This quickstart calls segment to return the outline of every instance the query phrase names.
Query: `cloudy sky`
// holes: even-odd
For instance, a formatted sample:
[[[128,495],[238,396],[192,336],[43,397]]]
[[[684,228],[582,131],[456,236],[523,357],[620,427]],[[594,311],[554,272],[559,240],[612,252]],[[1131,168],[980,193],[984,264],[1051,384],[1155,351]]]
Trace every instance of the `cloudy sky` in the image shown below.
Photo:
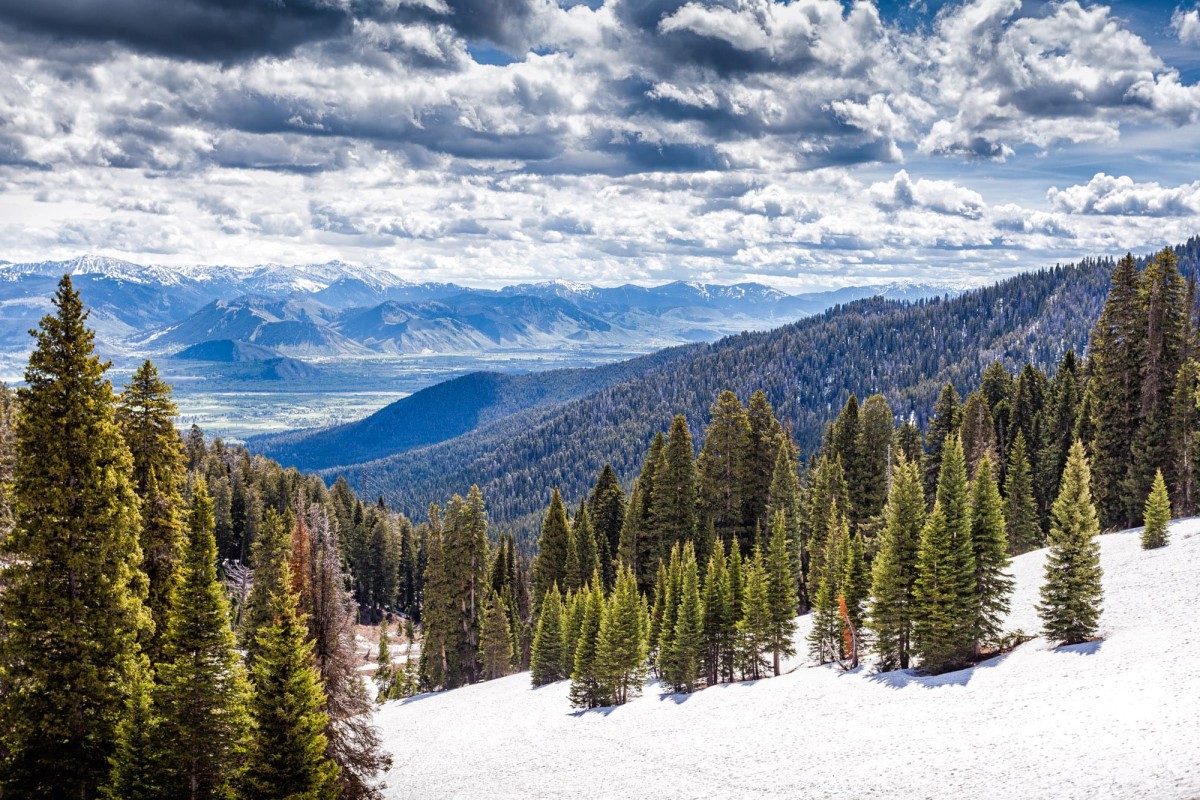
[[[15,261],[100,253],[157,264],[353,261],[390,267],[409,278],[487,284],[560,278],[600,283],[754,279],[795,290],[899,278],[967,283],[1090,254],[1143,250],[1200,234],[1200,10],[1173,2],[873,2],[738,0],[229,0],[0,0],[0,259]]]

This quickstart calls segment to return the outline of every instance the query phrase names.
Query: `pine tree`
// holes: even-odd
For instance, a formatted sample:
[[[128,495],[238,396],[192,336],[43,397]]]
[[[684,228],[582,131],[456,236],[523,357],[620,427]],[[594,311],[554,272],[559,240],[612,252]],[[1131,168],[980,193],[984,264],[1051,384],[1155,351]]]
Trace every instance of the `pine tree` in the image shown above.
[[[647,614],[636,584],[636,578],[628,567],[621,567],[598,632],[596,663],[599,684],[613,704],[621,705],[640,692],[646,678],[647,649],[646,642]]]
[[[626,497],[616,473],[609,464],[605,464],[587,501],[589,514],[597,543],[598,551],[606,557],[599,559],[606,588],[611,588],[614,584],[616,573],[616,561],[620,543],[620,536],[626,514]]]
[[[747,469],[751,432],[749,417],[746,410],[732,391],[722,391],[710,409],[710,422],[706,430],[698,464],[699,500],[702,516],[713,524],[717,539],[727,543],[734,538],[745,539],[748,535],[744,522],[745,495],[747,490],[744,479]]]
[[[534,640],[531,658],[531,679],[534,687],[545,685],[562,679],[568,675],[563,668],[564,661],[563,620],[563,602],[557,584],[552,584],[551,590],[543,600],[542,607]]]
[[[832,460],[822,457],[817,466],[810,495],[808,519],[810,523],[809,539],[807,549],[808,563],[806,569],[806,590],[809,597],[815,597],[819,582],[825,577],[826,567],[827,540],[830,533],[829,522],[839,518],[830,511],[835,507],[843,514],[849,513],[848,491],[840,458]]]
[[[676,693],[688,693],[695,689],[703,672],[704,643],[703,628],[703,607],[700,599],[698,571],[694,550],[690,545],[685,545],[680,559],[681,580],[672,634],[660,659],[663,678]]]
[[[374,680],[378,688],[377,699],[381,702],[389,698],[396,677],[393,670],[388,620],[384,619],[379,626],[379,633],[377,645],[376,664]]]
[[[776,676],[780,675],[782,657],[789,657],[795,655],[794,641],[796,600],[794,587],[796,582],[791,569],[791,548],[788,536],[786,514],[780,510],[773,520],[766,568],[767,572],[767,598],[771,624],[769,629],[768,644],[773,656],[773,671]],[[860,550],[859,565],[862,563]]]
[[[986,399],[980,390],[969,394],[962,410],[961,436],[963,449],[966,459],[968,475],[973,477],[981,460],[987,458],[994,465],[997,460],[994,421]]]
[[[721,658],[723,674],[726,680],[732,680],[740,649],[740,633],[738,625],[743,616],[745,585],[743,569],[743,560],[738,542],[735,538],[730,545],[730,552],[725,572],[723,598],[726,604],[726,630],[728,634],[727,643]]]
[[[862,405],[858,438],[855,445],[858,461],[858,474],[853,477],[851,484],[857,487],[854,503],[860,526],[881,514],[887,497],[889,471],[893,460],[891,450],[894,431],[892,411],[884,395],[876,394],[868,398]]]
[[[696,536],[697,482],[692,439],[685,418],[677,414],[672,423],[655,475],[650,517],[652,539],[656,540],[657,555],[665,555],[674,543],[694,542]]]
[[[913,625],[916,615],[915,587],[917,554],[926,514],[920,465],[906,460],[902,455],[894,470],[892,485],[884,512],[885,523],[880,539],[880,548],[873,565],[869,619],[881,671],[909,668]]]
[[[504,600],[493,593],[488,598],[483,607],[479,651],[479,659],[484,680],[502,677],[510,672],[513,656],[512,640],[509,625],[509,612]]]
[[[937,501],[922,531],[917,563],[917,577],[914,590],[917,613],[913,626],[913,650],[925,670],[929,672],[941,671],[954,662],[963,652],[957,631],[961,624],[959,616],[959,579],[952,553],[952,541],[945,513]]]
[[[171,396],[171,388],[160,379],[153,363],[147,360],[135,371],[128,386],[118,399],[116,418],[133,458],[133,474],[135,489],[141,501],[142,519],[140,542],[143,558],[142,566],[148,580],[147,606],[155,625],[153,637],[145,648],[155,661],[161,656],[161,638],[166,629],[170,594],[178,576],[184,537],[182,520],[184,471],[183,443],[173,424],[177,411]]]
[[[559,491],[556,487],[552,493],[550,504],[543,522],[536,555],[533,562],[533,599],[535,608],[539,608],[543,597],[555,583],[564,588],[568,585],[566,571],[570,534],[570,527],[568,522],[566,508]]]
[[[1094,436],[1091,447],[1096,487],[1096,504],[1102,526],[1119,526],[1131,521],[1124,484],[1131,460],[1132,441],[1141,412],[1141,366],[1146,344],[1144,317],[1140,312],[1137,264],[1132,254],[1127,254],[1116,265],[1104,308],[1091,334],[1089,347],[1091,380],[1088,390]]]
[[[807,610],[807,603],[803,594],[804,586],[802,578],[801,518],[800,509],[799,484],[795,463],[789,443],[785,441],[779,447],[772,476],[769,507],[770,519],[774,519],[777,514],[783,513],[790,550],[790,567],[795,583],[793,591],[798,594],[798,607],[802,610]]]
[[[741,619],[738,623],[740,654],[743,674],[755,681],[762,677],[766,667],[766,654],[771,648],[772,619],[767,585],[768,580],[759,551],[746,562],[745,577],[745,588]]]
[[[757,530],[766,531],[769,527],[768,507],[771,478],[779,447],[788,439],[763,390],[756,390],[749,399],[746,412],[750,430],[747,450],[742,477],[743,525],[746,532]],[[706,560],[709,553],[698,551],[697,556]]]
[[[1009,599],[1015,582],[1007,573],[1009,564],[1007,539],[1001,498],[994,477],[994,471],[989,457],[985,456],[981,462],[973,485],[971,537],[974,557],[975,619],[973,630],[974,649],[977,655],[985,646],[998,646],[1003,634],[1002,626],[1009,609]]]
[[[973,625],[976,600],[974,550],[971,527],[970,487],[968,482],[964,455],[959,438],[954,435],[947,439],[943,452],[943,460],[936,500],[942,507],[950,539],[951,554],[957,591],[956,605],[951,614],[957,625],[955,640],[958,658],[967,658],[973,651]]]
[[[12,492],[14,527],[0,545],[0,613],[5,629],[0,645],[0,793],[7,797],[93,797],[108,779],[117,740],[117,729],[142,666],[137,641],[151,631],[152,622],[142,602],[147,590],[138,538],[141,525],[131,476],[132,460],[114,419],[112,389],[93,350],[94,335],[85,325],[87,315],[68,277],[64,276],[53,301],[56,311],[42,319],[19,396]]]
[[[572,705],[577,708],[589,709],[603,706],[608,703],[608,698],[600,682],[597,670],[597,644],[605,607],[602,591],[593,582],[581,592],[583,612],[582,625],[576,647],[569,694]]]
[[[926,473],[926,497],[934,497],[941,470],[942,453],[946,438],[957,432],[961,426],[961,409],[959,396],[953,384],[947,383],[943,388],[935,405],[933,415],[926,437],[926,455],[924,462]]]
[[[655,641],[658,671],[661,676],[665,676],[673,642],[681,599],[684,566],[682,556],[682,550],[677,544],[671,551],[665,574],[666,580],[659,591],[663,598],[662,611],[657,627],[657,637]]]
[[[127,707],[118,725],[116,751],[113,758],[110,782],[101,792],[105,800],[154,800],[165,796],[162,788],[160,768],[156,755],[159,745],[154,734],[155,719],[151,697],[152,683],[150,670],[144,667],[136,672],[132,683]]]
[[[725,651],[730,645],[732,637],[731,629],[737,622],[731,619],[728,594],[729,588],[726,576],[726,560],[723,546],[718,544],[710,556],[705,575],[702,601],[704,612],[702,627],[705,644],[704,661],[708,685],[715,685],[720,681],[722,660]]]
[[[1033,494],[1030,470],[1023,433],[1018,431],[1010,452],[1005,488],[1005,506],[1006,536],[1010,554],[1018,555],[1042,546],[1042,532],[1038,518],[1038,512]]]
[[[838,600],[845,574],[845,559],[850,532],[848,519],[835,502],[828,510],[826,527],[828,532],[821,546],[823,551],[821,558],[823,568],[813,591],[812,623],[808,639],[811,657],[820,665],[835,660],[840,656],[843,639]]]
[[[163,639],[164,662],[159,666],[153,697],[156,716],[155,736],[161,745],[157,756],[160,781],[167,796],[186,798],[219,798],[229,794],[229,782],[243,753],[248,733],[246,678],[229,624],[229,610],[216,570],[213,504],[202,476],[194,483],[188,523],[188,536],[179,582],[172,595],[167,630]]]
[[[1169,537],[1168,526],[1171,516],[1171,506],[1162,472],[1157,471],[1151,491],[1145,503],[1144,525],[1140,540],[1143,549],[1152,549],[1166,546]]]
[[[590,578],[594,571],[601,568],[598,558],[597,545],[586,504],[582,502],[573,523],[571,534],[578,564],[576,574],[571,574],[571,550],[568,548],[568,580],[572,588],[580,587]]]
[[[1200,507],[1200,407],[1196,399],[1200,394],[1200,364],[1193,358],[1188,358],[1184,363],[1175,379],[1175,387],[1171,402],[1171,414],[1169,426],[1172,449],[1171,459],[1174,482],[1169,488],[1174,510],[1182,517],[1193,516]]]
[[[1077,440],[1070,450],[1059,493],[1052,510],[1048,552],[1038,612],[1043,622],[1043,632],[1048,640],[1070,644],[1085,642],[1097,633],[1103,591],[1101,581],[1100,548],[1096,538],[1099,532],[1098,514],[1091,500],[1091,477],[1089,465],[1081,444]]]
[[[1057,493],[1059,480],[1063,471],[1070,446],[1074,440],[1079,417],[1084,385],[1075,353],[1070,349],[1062,359],[1050,383],[1046,407],[1042,417],[1042,450],[1037,459],[1041,472],[1035,479],[1041,485],[1046,496],[1052,499]]]
[[[251,678],[253,690],[250,708],[252,735],[242,782],[242,796],[256,800],[331,800],[337,797],[338,765],[326,756],[328,718],[323,709],[326,702],[319,674],[313,663],[312,649],[307,640],[307,627],[299,612],[288,565],[284,564],[277,584],[268,588],[272,620],[260,630],[251,648],[254,654]]]
[[[865,606],[870,594],[870,575],[866,567],[862,536],[852,535],[844,539],[843,571],[840,586],[840,593],[847,604],[847,613],[856,630],[861,630]]]

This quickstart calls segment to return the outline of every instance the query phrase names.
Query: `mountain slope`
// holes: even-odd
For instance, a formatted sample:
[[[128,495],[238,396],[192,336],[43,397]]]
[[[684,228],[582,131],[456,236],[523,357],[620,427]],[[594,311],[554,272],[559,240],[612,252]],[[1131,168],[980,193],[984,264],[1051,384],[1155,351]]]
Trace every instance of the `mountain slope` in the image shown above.
[[[1171,544],[1162,550],[1141,551],[1135,530],[1100,537],[1105,592],[1101,642],[1056,650],[1040,638],[968,670],[923,679],[908,671],[874,674],[866,667],[847,674],[798,657],[781,677],[711,688],[689,696],[661,695],[657,683],[625,707],[572,714],[565,681],[531,690],[528,672],[448,692],[386,703],[375,717],[397,764],[386,777],[388,798],[468,796],[483,785],[493,797],[718,798],[879,798],[1081,800],[1093,798],[1183,800],[1200,797],[1200,725],[1200,677],[1194,667],[1199,634],[1200,519],[1174,523]],[[1034,608],[1046,551],[1036,551],[1013,560],[1016,588],[1006,629],[1035,633],[1040,627]],[[796,638],[801,654],[811,618],[802,616]]]
[[[1026,274],[949,300],[905,304],[878,299],[857,301],[773,331],[738,335],[689,351],[689,358],[666,364],[556,409],[534,408],[440,444],[344,470],[353,485],[369,497],[381,494],[396,508],[419,517],[429,503],[478,484],[483,489],[493,519],[532,533],[554,485],[576,502],[608,461],[626,483],[635,475],[653,433],[667,428],[673,413],[684,413],[697,440],[707,422],[708,408],[721,390],[732,389],[744,399],[761,388],[806,453],[818,444],[824,427],[852,391],[861,395],[884,391],[896,414],[925,418],[941,386],[950,380],[963,390],[975,384],[984,366],[999,358],[1013,368],[1028,360],[1050,369],[1069,348],[1082,351],[1106,293],[1110,264],[1105,261]]]

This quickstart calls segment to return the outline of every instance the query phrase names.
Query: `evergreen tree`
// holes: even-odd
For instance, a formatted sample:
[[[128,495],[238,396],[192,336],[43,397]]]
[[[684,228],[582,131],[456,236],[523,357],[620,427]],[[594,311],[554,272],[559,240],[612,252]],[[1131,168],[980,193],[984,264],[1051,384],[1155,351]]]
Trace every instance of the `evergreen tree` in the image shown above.
[[[652,584],[653,575],[648,576],[650,580],[644,586],[638,571],[638,538],[641,531],[642,513],[642,495],[639,481],[635,480],[630,495],[629,501],[625,508],[625,515],[621,526],[618,545],[615,556],[617,565],[625,565],[635,570],[635,575],[639,575],[639,591],[646,591]]]
[[[1100,549],[1096,537],[1099,532],[1098,514],[1091,500],[1091,476],[1089,466],[1081,444],[1077,440],[1070,450],[1059,493],[1052,510],[1049,549],[1038,611],[1043,623],[1044,636],[1052,641],[1072,644],[1086,641],[1097,633],[1103,591],[1101,582]]]
[[[116,418],[132,455],[135,490],[141,501],[142,523],[140,538],[143,560],[142,567],[148,578],[147,606],[154,624],[154,635],[145,648],[154,661],[161,656],[161,638],[166,630],[171,591],[177,580],[183,544],[183,525],[182,521],[184,469],[183,443],[174,426],[177,409],[172,399],[170,387],[160,379],[153,363],[147,360],[134,373],[128,386],[118,399]]]
[[[768,580],[762,561],[760,552],[756,551],[753,557],[747,561],[745,572],[745,588],[741,619],[738,624],[741,663],[743,674],[754,680],[762,678],[766,665],[766,655],[772,646],[772,631],[773,625],[768,590]],[[822,589],[827,588],[827,582],[822,582]]]
[[[1181,517],[1194,516],[1200,507],[1200,405],[1196,402],[1200,394],[1200,364],[1193,358],[1188,358],[1184,363],[1175,379],[1175,387],[1171,402],[1171,414],[1169,422],[1173,483],[1169,488],[1173,506]]]
[[[668,668],[668,662],[671,657],[674,637],[683,588],[684,565],[682,550],[677,544],[671,551],[665,575],[667,581],[661,592],[663,598],[662,613],[658,624],[656,645],[657,649],[657,662],[659,674],[665,678]]]
[[[42,318],[19,397],[12,490],[14,527],[0,545],[0,618],[5,625],[0,645],[0,793],[7,797],[93,797],[108,779],[117,739],[117,727],[142,668],[137,642],[153,625],[143,604],[147,586],[138,539],[141,525],[131,475],[133,462],[114,419],[112,387],[103,375],[107,367],[93,354],[94,334],[85,326],[87,315],[69,277],[63,276],[54,299],[55,312]]]
[[[678,693],[688,693],[695,689],[703,673],[703,661],[705,649],[703,631],[703,610],[700,598],[698,571],[694,550],[690,545],[684,545],[680,562],[681,580],[678,607],[675,615],[673,631],[662,658],[662,672],[664,680]]]
[[[566,571],[570,532],[566,509],[559,491],[556,487],[552,493],[550,504],[544,519],[535,557],[533,563],[533,593],[534,607],[539,609],[542,599],[553,584],[568,586]]]
[[[616,573],[616,561],[620,543],[620,536],[626,514],[626,497],[615,471],[609,464],[605,464],[587,500],[589,516],[596,538],[598,552],[605,556],[599,559],[606,588],[611,588],[614,584]]]
[[[865,522],[881,514],[887,497],[889,472],[892,461],[891,447],[894,433],[892,411],[884,395],[871,395],[863,404],[860,413],[859,431],[855,446],[857,458],[857,473],[849,480],[854,494],[854,504],[860,527]]]
[[[253,690],[250,708],[252,735],[242,782],[242,796],[256,800],[331,800],[337,797],[338,765],[326,756],[328,718],[323,709],[326,702],[319,673],[313,663],[311,646],[307,640],[307,627],[299,612],[289,567],[284,564],[278,583],[267,590],[270,598],[271,621],[260,630],[251,648],[254,654],[251,678]]]
[[[621,567],[598,632],[596,663],[598,681],[610,701],[616,705],[622,705],[639,692],[646,679],[647,648],[646,643],[647,614],[636,584],[636,578],[628,567]]]
[[[149,669],[143,668],[136,672],[131,685],[127,708],[118,725],[116,751],[112,760],[112,772],[110,782],[101,792],[105,800],[155,800],[166,796],[163,791],[160,764],[156,757],[159,744],[154,733],[155,718],[151,698],[152,683]]]
[[[961,409],[959,396],[953,384],[947,383],[943,388],[935,405],[933,415],[926,437],[926,456],[924,461],[926,473],[926,495],[931,498],[935,495],[941,469],[942,453],[946,439],[961,428]]]
[[[723,597],[727,605],[726,629],[728,633],[728,640],[722,656],[722,670],[726,680],[732,680],[740,648],[740,631],[737,624],[743,617],[745,586],[743,570],[743,562],[737,538],[730,543],[730,552],[725,573]]]
[[[801,610],[807,610],[807,604],[803,596],[804,585],[801,575],[802,562],[799,482],[789,443],[785,441],[780,446],[777,454],[772,476],[769,510],[772,521],[779,514],[783,514],[785,527],[789,544],[790,567],[794,582],[793,592],[798,594],[798,605]]]
[[[769,528],[768,506],[771,477],[780,444],[788,440],[782,426],[776,416],[763,390],[756,390],[751,396],[747,404],[747,418],[750,430],[742,480],[743,522],[744,530],[748,532],[756,530],[765,531]],[[698,551],[697,556],[705,561],[708,556],[708,552]]]
[[[513,658],[513,648],[509,620],[509,612],[504,600],[493,593],[488,597],[483,609],[480,635],[479,658],[484,679],[488,680],[502,677],[510,672]]]
[[[808,639],[811,657],[820,665],[835,660],[841,655],[843,643],[840,608],[838,600],[846,573],[845,561],[850,533],[848,519],[835,502],[828,510],[826,526],[828,533],[821,546],[823,550],[821,558],[823,568],[818,578],[813,592],[812,623]]]
[[[941,505],[950,539],[951,555],[954,572],[952,580],[957,587],[956,605],[950,613],[957,626],[956,637],[957,657],[965,658],[973,653],[973,625],[976,602],[974,547],[971,528],[972,514],[964,454],[957,434],[947,438],[943,453],[942,472],[939,479],[936,501]]]
[[[1146,344],[1144,317],[1139,311],[1140,303],[1136,260],[1128,253],[1116,265],[1104,308],[1091,334],[1089,347],[1091,380],[1088,391],[1092,415],[1093,441],[1091,446],[1096,488],[1096,504],[1102,526],[1119,526],[1130,521],[1129,505],[1125,498],[1125,480],[1131,460],[1132,440],[1141,412],[1141,366]]]
[[[1070,446],[1075,437],[1084,387],[1077,359],[1073,351],[1069,350],[1062,359],[1050,383],[1046,407],[1042,419],[1042,450],[1037,459],[1041,471],[1035,480],[1042,486],[1046,497],[1053,498],[1057,493],[1059,480],[1063,471]]]
[[[652,538],[657,541],[657,555],[665,555],[674,543],[694,542],[696,535],[697,482],[692,439],[685,418],[681,415],[675,415],[654,478],[655,489],[650,512]]]
[[[571,534],[578,564],[576,574],[571,574],[571,549],[568,550],[568,580],[572,588],[581,587],[592,575],[595,570],[602,569],[598,559],[597,546],[586,503],[582,503],[573,522]]]
[[[1003,634],[1002,626],[1009,609],[1009,600],[1014,584],[1007,572],[1009,564],[1007,539],[1001,497],[996,483],[990,458],[985,456],[973,484],[971,536],[974,557],[975,617],[973,632],[974,649],[977,655],[986,646],[998,646]]]
[[[1165,546],[1168,542],[1168,526],[1171,516],[1171,506],[1162,472],[1157,471],[1151,491],[1145,503],[1144,520],[1144,525],[1140,540],[1143,549],[1152,549]]]
[[[166,796],[196,799],[225,797],[230,791],[229,782],[244,751],[248,729],[246,679],[229,624],[229,610],[217,576],[213,505],[203,478],[198,478],[193,488],[188,524],[188,536],[179,583],[172,595],[168,627],[163,640],[164,661],[159,668],[154,692],[155,736],[161,745],[158,755],[159,779]]]
[[[809,597],[815,597],[818,584],[826,575],[826,554],[830,551],[826,545],[830,534],[829,522],[839,518],[830,512],[835,506],[842,513],[848,514],[849,505],[848,492],[840,458],[831,461],[823,456],[818,464],[809,498],[810,506],[808,517],[811,527],[807,549],[808,561],[806,569],[806,587]]]
[[[1018,431],[1010,452],[1005,488],[1005,507],[1006,537],[1010,553],[1018,555],[1042,547],[1042,532],[1032,488],[1030,469],[1026,451],[1026,446],[1023,432]]]
[[[733,392],[723,391],[710,408],[710,419],[698,463],[699,499],[702,516],[713,524],[717,539],[727,542],[734,538],[745,539],[750,533],[745,529],[744,514],[747,487],[745,482],[751,437],[750,421],[746,410]]]
[[[586,587],[580,595],[583,609],[582,625],[576,647],[569,694],[572,705],[577,708],[590,709],[608,705],[608,698],[600,682],[597,667],[597,645],[605,607],[602,591],[593,583]]]
[[[867,569],[863,549],[862,536],[852,535],[844,538],[843,572],[840,587],[840,593],[845,601],[849,618],[856,630],[861,631],[865,606],[870,594],[870,575]]]
[[[773,656],[773,671],[776,676],[780,675],[782,657],[789,657],[795,655],[794,643],[796,598],[795,593],[795,580],[791,568],[791,548],[788,536],[786,514],[780,510],[773,519],[766,569],[766,587],[770,622],[768,644]],[[863,564],[859,550],[859,565]]]
[[[982,392],[976,391],[969,394],[962,410],[961,438],[969,476],[974,476],[982,459],[986,458],[994,465],[997,460],[994,423],[989,406]]]
[[[714,549],[708,563],[705,576],[702,601],[704,612],[702,628],[705,642],[705,656],[704,661],[708,685],[714,685],[720,682],[722,659],[726,650],[731,644],[733,628],[737,622],[731,618],[728,595],[729,589],[726,576],[726,560],[723,546],[718,544]]]
[[[913,650],[925,671],[940,672],[962,655],[962,649],[958,634],[959,622],[959,579],[953,557],[951,536],[945,513],[937,501],[922,531],[917,563],[917,577],[914,590],[917,613],[913,626]]]
[[[994,361],[982,372],[980,390],[993,418],[994,438],[998,456],[1008,452],[1011,441],[1010,429],[1011,421],[1011,400],[1015,388],[1011,375],[1001,361]]]
[[[923,439],[920,429],[911,416],[898,427],[895,436],[895,449],[902,453],[909,462],[920,465],[923,461],[924,453],[924,446]]]
[[[552,584],[551,590],[543,600],[536,633],[534,638],[531,659],[531,678],[533,686],[537,687],[558,681],[567,676],[563,668],[564,660],[564,636],[563,603],[557,584]]]
[[[670,578],[667,567],[661,560],[658,565],[658,570],[653,592],[649,622],[648,637],[648,647],[650,659],[656,667],[657,666],[662,636],[662,626],[666,611],[666,597]]]
[[[919,464],[907,461],[902,455],[893,473],[893,480],[884,514],[885,523],[880,539],[880,548],[873,565],[869,620],[881,671],[909,668],[913,625],[917,613],[915,591],[917,553],[926,514]]]

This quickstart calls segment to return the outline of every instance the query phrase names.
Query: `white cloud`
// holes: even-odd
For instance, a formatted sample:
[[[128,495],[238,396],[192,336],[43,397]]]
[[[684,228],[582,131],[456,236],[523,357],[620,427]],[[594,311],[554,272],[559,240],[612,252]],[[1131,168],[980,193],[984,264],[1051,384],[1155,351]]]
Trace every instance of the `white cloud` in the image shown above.
[[[927,209],[940,214],[954,215],[976,219],[982,216],[986,207],[981,194],[948,181],[919,179],[913,182],[906,170],[899,170],[890,181],[872,184],[868,193],[877,207],[887,210]]]
[[[1200,10],[1194,8],[1185,12],[1182,8],[1178,8],[1172,13],[1171,24],[1172,28],[1176,33],[1180,42],[1184,44],[1200,45]]]
[[[1099,172],[1087,184],[1071,186],[1061,190],[1054,186],[1048,191],[1047,198],[1054,209],[1072,214],[1162,217],[1187,216],[1200,213],[1200,181],[1175,187],[1164,187],[1156,183],[1137,183],[1127,176],[1115,177]]]

